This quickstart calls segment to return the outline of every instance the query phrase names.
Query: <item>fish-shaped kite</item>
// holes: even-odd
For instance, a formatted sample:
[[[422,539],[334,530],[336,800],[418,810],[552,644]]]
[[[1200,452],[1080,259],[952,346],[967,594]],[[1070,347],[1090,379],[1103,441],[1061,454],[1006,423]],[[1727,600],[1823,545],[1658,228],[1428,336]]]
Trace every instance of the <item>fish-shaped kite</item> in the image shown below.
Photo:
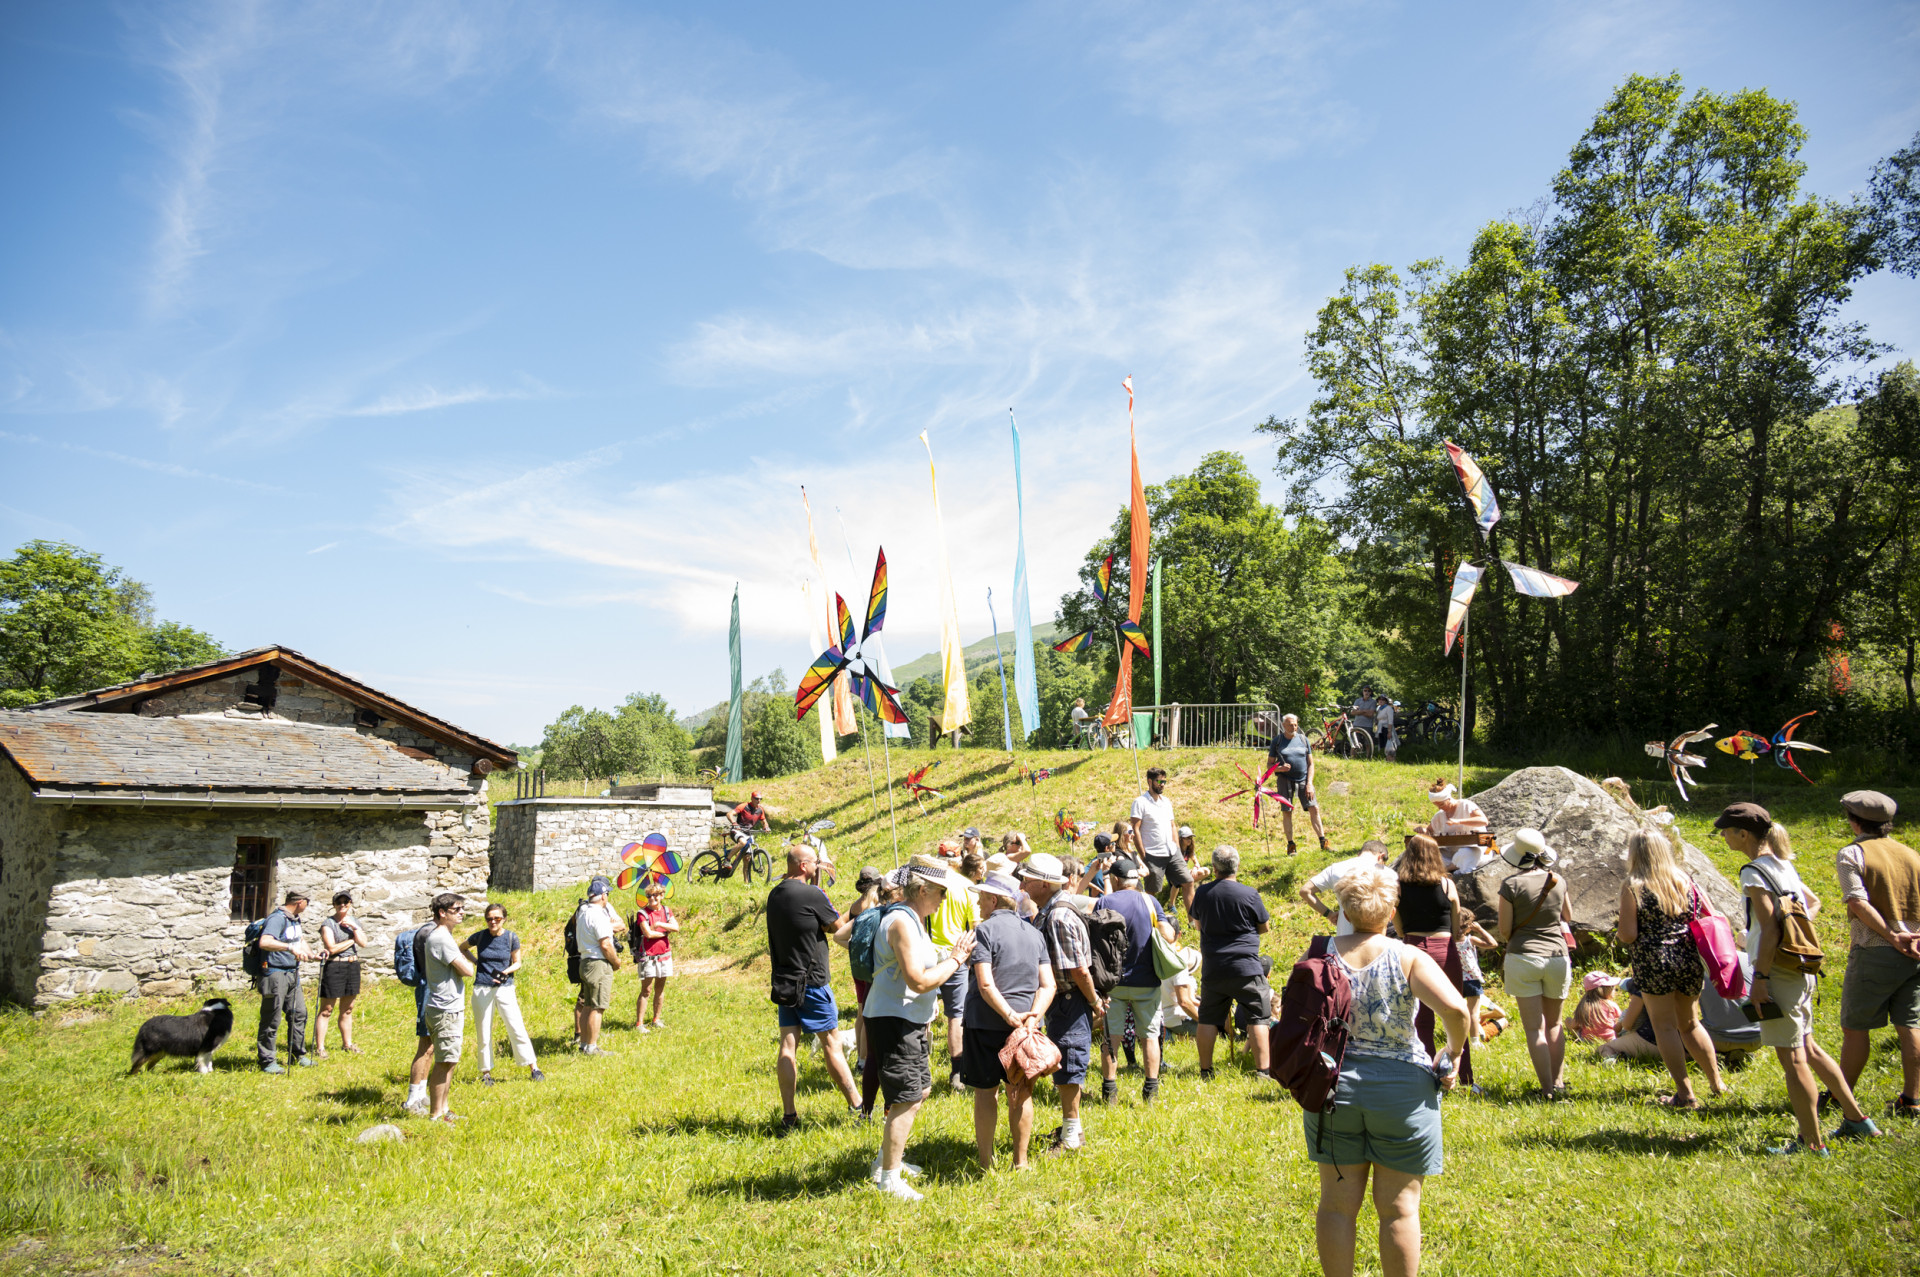
[[[1755,761],[1762,754],[1769,753],[1773,746],[1767,737],[1743,729],[1731,735],[1715,742],[1716,748],[1724,752],[1748,761]]]
[[[1686,752],[1686,745],[1711,738],[1711,733],[1718,724],[1710,723],[1701,729],[1674,737],[1671,741],[1650,741],[1643,747],[1648,755],[1665,762],[1683,801],[1691,801],[1686,786],[1694,780],[1687,768],[1703,767],[1707,761],[1704,757]]]
[[[1825,748],[1792,739],[1793,733],[1804,719],[1812,716],[1818,711],[1810,711],[1792,719],[1781,727],[1771,740],[1774,751],[1774,760],[1778,766],[1790,769],[1812,783],[1799,768],[1793,757],[1793,750],[1808,750],[1821,753],[1830,753]]]
[[[835,594],[839,640],[817,657],[801,680],[795,694],[797,717],[802,719],[830,688],[834,678],[844,670],[850,679],[850,689],[885,723],[904,723],[909,721],[897,698],[899,689],[884,683],[878,675],[877,660],[872,668],[861,650],[884,626],[888,589],[888,577],[884,549],[880,549],[872,582],[864,629],[857,635],[844,599]]]
[[[1251,792],[1253,796],[1253,827],[1258,829],[1263,800],[1277,802],[1285,812],[1293,810],[1293,804],[1276,789],[1267,789],[1266,784],[1277,772],[1278,760],[1271,760],[1258,781],[1237,762],[1235,766],[1249,782],[1249,786],[1222,797],[1218,801],[1223,803],[1243,796]]]

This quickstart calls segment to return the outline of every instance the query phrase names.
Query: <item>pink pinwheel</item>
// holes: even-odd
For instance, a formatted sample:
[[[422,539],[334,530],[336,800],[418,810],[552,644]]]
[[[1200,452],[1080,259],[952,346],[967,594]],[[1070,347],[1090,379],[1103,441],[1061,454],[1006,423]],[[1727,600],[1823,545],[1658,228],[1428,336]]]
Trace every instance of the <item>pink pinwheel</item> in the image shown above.
[[[1263,799],[1279,804],[1283,811],[1293,811],[1293,804],[1276,789],[1266,789],[1266,784],[1277,773],[1278,760],[1270,760],[1267,767],[1258,781],[1239,764],[1234,765],[1249,782],[1249,786],[1222,797],[1217,801],[1226,802],[1239,798],[1251,793],[1253,797],[1253,827],[1258,829]]]

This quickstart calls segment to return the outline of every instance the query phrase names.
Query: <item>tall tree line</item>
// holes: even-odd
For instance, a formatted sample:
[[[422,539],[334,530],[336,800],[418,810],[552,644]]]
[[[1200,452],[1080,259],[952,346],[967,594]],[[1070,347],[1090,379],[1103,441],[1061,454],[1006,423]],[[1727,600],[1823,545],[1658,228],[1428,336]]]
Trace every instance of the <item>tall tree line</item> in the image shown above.
[[[1265,421],[1294,511],[1323,518],[1342,539],[1363,619],[1403,693],[1434,695],[1458,681],[1458,660],[1441,657],[1441,632],[1449,581],[1461,560],[1510,559],[1581,581],[1579,592],[1560,601],[1520,597],[1494,567],[1472,608],[1473,682],[1496,737],[1520,739],[1567,730],[1663,731],[1716,718],[1758,728],[1805,708],[1845,708],[1836,661],[1867,643],[1913,646],[1915,479],[1920,477],[1920,400],[1910,364],[1862,381],[1849,376],[1886,350],[1842,310],[1859,278],[1883,266],[1913,271],[1913,147],[1881,165],[1870,198],[1837,203],[1801,191],[1803,131],[1793,106],[1760,91],[1686,93],[1678,76],[1630,78],[1598,112],[1539,206],[1483,227],[1461,265],[1357,266],[1320,311],[1305,348],[1319,394],[1301,419]],[[1441,446],[1446,438],[1477,456],[1506,516],[1483,543]]]

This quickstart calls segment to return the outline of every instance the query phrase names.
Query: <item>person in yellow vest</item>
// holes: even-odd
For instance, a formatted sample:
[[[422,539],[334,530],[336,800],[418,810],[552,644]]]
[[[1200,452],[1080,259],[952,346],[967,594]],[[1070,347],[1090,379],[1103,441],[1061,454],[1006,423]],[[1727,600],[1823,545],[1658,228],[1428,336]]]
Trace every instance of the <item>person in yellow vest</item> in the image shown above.
[[[1920,854],[1890,837],[1898,805],[1885,794],[1864,790],[1846,793],[1840,801],[1856,839],[1837,854],[1837,875],[1851,923],[1851,945],[1843,984],[1841,1018],[1843,1032],[1842,1071],[1850,1087],[1855,1088],[1869,1056],[1871,1031],[1892,1024],[1898,1039],[1902,1068],[1902,1088],[1892,1107],[1895,1117],[1920,1117]]]

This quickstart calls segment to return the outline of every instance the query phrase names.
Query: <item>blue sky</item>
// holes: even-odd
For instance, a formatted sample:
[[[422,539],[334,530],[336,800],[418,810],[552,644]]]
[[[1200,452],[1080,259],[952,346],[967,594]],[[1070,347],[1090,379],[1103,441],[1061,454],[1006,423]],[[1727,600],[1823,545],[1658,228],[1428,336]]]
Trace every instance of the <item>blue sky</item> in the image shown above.
[[[1764,87],[1801,104],[1811,190],[1841,198],[1920,128],[1920,9],[1913,5],[1657,4],[634,5],[462,3],[105,5],[66,0],[8,5],[0,22],[0,233],[0,538],[73,540],[152,584],[160,610],[238,647],[284,642],[493,737],[529,743],[559,710],[647,689],[691,712],[725,695],[727,599],[740,582],[748,676],[811,658],[799,585],[810,571],[798,486],[809,487],[831,584],[859,611],[877,542],[893,564],[889,651],[901,661],[936,643],[938,591],[922,429],[933,439],[964,633],[986,634],[989,586],[1006,624],[1014,545],[1007,408],[1022,422],[1035,618],[1050,616],[1092,537],[1126,497],[1124,374],[1135,377],[1142,467],[1151,483],[1225,447],[1272,475],[1253,423],[1305,405],[1300,336],[1349,264],[1461,256],[1478,225],[1536,200],[1609,89],[1631,72],[1682,71],[1691,87]],[[1903,355],[1920,349],[1915,284],[1879,277],[1859,289],[1853,311]]]

